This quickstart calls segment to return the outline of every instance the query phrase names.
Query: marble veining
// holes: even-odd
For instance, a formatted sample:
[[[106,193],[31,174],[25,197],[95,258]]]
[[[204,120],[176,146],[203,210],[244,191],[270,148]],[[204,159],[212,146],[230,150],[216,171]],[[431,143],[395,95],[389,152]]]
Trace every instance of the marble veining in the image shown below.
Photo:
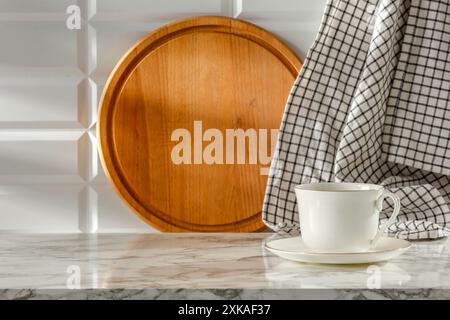
[[[381,298],[385,299],[420,298],[441,298],[450,297],[450,248],[448,239],[414,242],[412,247],[403,255],[391,261],[371,265],[355,265],[349,266],[304,264],[285,260],[273,255],[264,249],[264,242],[273,238],[273,234],[267,233],[237,234],[173,234],[166,234],[4,234],[0,235],[0,298],[7,299],[83,298],[98,299],[171,299],[175,298],[192,299],[198,298],[219,299],[286,298],[308,298],[312,297],[354,299]]]

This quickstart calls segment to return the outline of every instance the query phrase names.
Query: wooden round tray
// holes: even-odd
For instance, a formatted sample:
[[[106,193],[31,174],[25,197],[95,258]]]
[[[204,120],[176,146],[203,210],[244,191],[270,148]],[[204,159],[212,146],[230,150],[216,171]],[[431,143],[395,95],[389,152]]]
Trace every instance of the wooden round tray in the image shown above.
[[[254,129],[258,136],[258,144],[265,142],[259,136],[266,129],[279,128],[283,110],[291,87],[301,67],[301,61],[288,47],[270,33],[254,25],[238,20],[222,17],[196,17],[167,25],[151,33],[129,50],[114,69],[106,85],[100,105],[98,128],[101,161],[110,180],[121,197],[142,219],[163,231],[201,231],[212,232],[235,231],[247,232],[264,229],[260,216],[267,176],[261,174],[261,169],[269,166],[248,160],[253,146],[247,138],[244,164],[237,164],[239,142],[235,138],[235,155],[232,159],[231,139],[227,139],[226,130],[236,133],[235,129]],[[267,138],[270,152],[270,134]]]

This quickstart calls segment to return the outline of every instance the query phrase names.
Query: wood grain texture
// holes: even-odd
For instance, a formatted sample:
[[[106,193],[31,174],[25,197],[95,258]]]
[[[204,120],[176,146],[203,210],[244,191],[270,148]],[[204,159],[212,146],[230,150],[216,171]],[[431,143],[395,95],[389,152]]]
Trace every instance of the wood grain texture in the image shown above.
[[[145,221],[163,231],[234,232],[258,231],[264,228],[260,215],[267,176],[260,175],[261,164],[174,164],[171,158],[172,149],[179,143],[170,139],[174,130],[184,128],[190,131],[194,141],[193,121],[202,121],[203,132],[210,128],[216,128],[225,135],[225,129],[262,129],[278,128],[288,94],[301,66],[301,61],[288,47],[270,33],[256,26],[239,20],[222,17],[197,17],[169,24],[151,33],[132,48],[121,60],[112,73],[106,85],[100,105],[98,128],[101,162],[111,182],[122,199]]]

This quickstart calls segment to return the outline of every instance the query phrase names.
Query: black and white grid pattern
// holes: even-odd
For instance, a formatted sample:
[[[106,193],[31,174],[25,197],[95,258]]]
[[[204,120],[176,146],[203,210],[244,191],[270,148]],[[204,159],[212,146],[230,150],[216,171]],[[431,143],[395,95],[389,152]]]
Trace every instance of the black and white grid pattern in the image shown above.
[[[279,138],[270,170],[263,210],[263,221],[276,232],[298,233],[299,227],[294,186],[298,184],[330,181],[380,183],[400,197],[402,208],[397,223],[390,228],[390,234],[402,238],[416,239],[444,237],[450,234],[450,117],[450,1],[398,0],[328,0],[319,32],[290,94],[282,121]],[[393,209],[389,204],[382,212],[381,219],[386,219]]]

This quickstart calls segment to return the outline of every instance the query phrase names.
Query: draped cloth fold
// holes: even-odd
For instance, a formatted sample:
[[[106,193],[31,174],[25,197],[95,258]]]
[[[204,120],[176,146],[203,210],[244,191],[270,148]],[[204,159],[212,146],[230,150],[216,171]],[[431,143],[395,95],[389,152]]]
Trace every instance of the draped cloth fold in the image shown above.
[[[270,169],[263,209],[263,220],[269,227],[278,232],[294,234],[299,232],[298,214],[294,190],[294,185],[315,182],[363,182],[381,184],[400,197],[402,208],[396,223],[388,229],[392,236],[409,239],[439,238],[450,235],[450,1],[398,0],[329,0],[326,6],[320,29],[289,95]],[[388,202],[380,217],[383,221],[390,216],[393,206]]]

